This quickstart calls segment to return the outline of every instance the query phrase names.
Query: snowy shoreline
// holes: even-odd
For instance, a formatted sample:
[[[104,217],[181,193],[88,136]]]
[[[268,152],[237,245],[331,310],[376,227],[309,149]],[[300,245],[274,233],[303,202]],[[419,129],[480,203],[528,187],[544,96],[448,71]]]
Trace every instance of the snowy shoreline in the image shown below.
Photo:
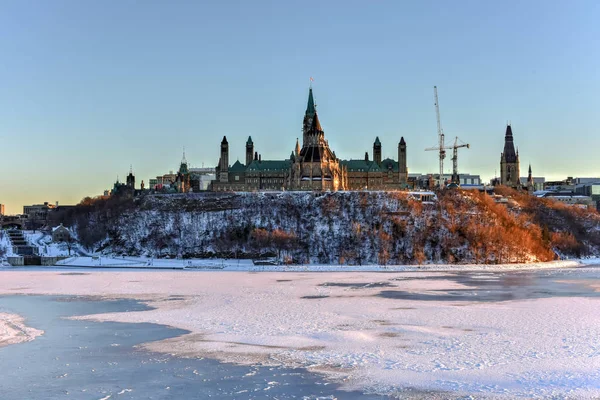
[[[71,257],[58,263],[56,267],[95,268],[168,269],[242,271],[289,272],[401,272],[428,271],[428,272],[493,271],[526,270],[564,268],[569,268],[600,264],[600,258],[560,260],[547,262],[503,264],[434,264],[412,265],[364,265],[360,266],[354,265],[325,265],[321,264],[299,265],[255,265],[251,259],[152,259],[136,257],[125,257],[121,258],[111,257]]]
[[[139,323],[158,323],[190,331],[187,335],[163,341],[143,344],[140,348],[185,357],[209,357],[226,362],[304,367],[343,382],[346,388],[389,394],[408,388],[431,391],[475,394],[479,397],[542,397],[550,395],[584,398],[599,396],[600,366],[600,316],[597,311],[598,298],[558,297],[496,302],[419,300],[419,295],[437,295],[474,289],[442,272],[419,271],[384,274],[374,272],[324,273],[314,274],[303,272],[206,271],[198,274],[183,274],[179,271],[88,271],[80,273],[27,270],[4,271],[0,293],[71,295],[139,299],[155,309],[147,311],[89,315],[77,319]],[[382,291],[409,292],[414,299],[398,299],[381,296]],[[473,276],[481,281],[502,279],[503,274],[479,274]],[[577,276],[579,268],[569,272]]]

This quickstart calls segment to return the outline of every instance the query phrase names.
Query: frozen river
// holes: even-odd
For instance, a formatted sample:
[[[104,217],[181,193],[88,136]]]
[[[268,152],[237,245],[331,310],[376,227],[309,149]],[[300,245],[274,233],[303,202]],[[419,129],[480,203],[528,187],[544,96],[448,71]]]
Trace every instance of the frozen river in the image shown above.
[[[322,376],[299,369],[271,368],[251,366],[238,366],[207,359],[185,359],[134,349],[137,344],[178,336],[187,332],[155,324],[132,324],[108,322],[103,323],[71,320],[62,317],[109,312],[124,312],[146,310],[146,306],[130,300],[104,301],[92,301],[82,297],[4,296],[0,298],[0,311],[25,315],[28,325],[44,330],[45,334],[30,342],[0,348],[0,386],[3,399],[190,399],[331,399],[341,396],[345,399],[381,399],[386,397],[337,391],[338,385],[325,381]]]
[[[599,398],[600,390],[600,267],[590,267],[520,271],[418,272],[335,272],[167,271],[67,269],[45,270],[20,269],[0,272],[0,313],[25,317],[25,325],[45,332],[28,342],[0,347],[0,385],[4,398],[163,399],[171,398],[274,399],[327,399],[436,398],[440,399],[485,398]]]

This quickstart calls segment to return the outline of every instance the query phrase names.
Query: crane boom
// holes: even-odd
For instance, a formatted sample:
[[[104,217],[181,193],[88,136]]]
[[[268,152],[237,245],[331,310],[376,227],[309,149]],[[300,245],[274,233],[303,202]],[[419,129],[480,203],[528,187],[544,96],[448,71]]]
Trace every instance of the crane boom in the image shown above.
[[[457,162],[458,158],[458,149],[463,147],[470,148],[470,144],[458,144],[459,140],[458,136],[457,138],[456,136],[454,144],[452,147],[453,151],[453,156],[452,160],[453,162],[453,166],[452,183],[457,184],[455,185],[460,185],[460,180],[458,172]]]
[[[441,189],[444,185],[443,172],[443,161],[445,156],[444,134],[441,125],[441,121],[439,107],[438,95],[437,90],[437,86],[434,86],[434,97],[436,113],[437,123],[438,136],[439,140],[439,179],[438,184]]]
[[[459,185],[460,183],[457,164],[458,156],[458,149],[464,147],[469,148],[471,145],[463,143],[459,144],[459,138],[456,137],[453,146],[446,146],[444,142],[445,140],[443,130],[441,126],[441,122],[437,89],[437,86],[434,86],[434,102],[435,106],[439,141],[438,146],[424,149],[427,151],[439,151],[439,171],[438,188],[444,188],[443,168],[443,164],[446,153],[446,149],[453,150],[453,158],[452,156],[453,166],[452,183]]]

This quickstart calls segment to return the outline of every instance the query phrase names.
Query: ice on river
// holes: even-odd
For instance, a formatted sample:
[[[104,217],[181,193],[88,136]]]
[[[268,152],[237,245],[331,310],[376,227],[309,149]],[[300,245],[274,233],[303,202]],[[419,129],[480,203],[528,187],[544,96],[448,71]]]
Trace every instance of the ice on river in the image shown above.
[[[347,388],[386,393],[412,389],[507,397],[600,397],[600,304],[595,296],[553,296],[509,301],[485,301],[486,286],[498,279],[510,279],[516,289],[528,284],[526,278],[516,273],[471,273],[471,281],[482,282],[479,288],[463,283],[450,272],[339,272],[335,273],[188,271],[89,271],[79,274],[38,271],[5,271],[0,286],[0,293],[61,294],[144,299],[155,310],[97,315],[88,318],[124,322],[144,322],[165,324],[188,330],[191,334],[145,345],[148,349],[189,357],[211,357],[236,363],[299,366],[328,374],[333,378],[344,382]],[[584,290],[576,272],[568,272],[575,292]],[[555,278],[565,282],[565,275]]]

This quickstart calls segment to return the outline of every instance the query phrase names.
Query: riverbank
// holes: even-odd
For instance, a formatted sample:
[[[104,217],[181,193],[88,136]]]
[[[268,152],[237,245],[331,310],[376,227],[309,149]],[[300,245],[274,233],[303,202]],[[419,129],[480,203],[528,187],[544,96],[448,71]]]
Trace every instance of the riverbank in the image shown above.
[[[148,343],[142,348],[183,357],[208,357],[239,364],[302,367],[327,374],[346,388],[386,394],[401,393],[405,388],[507,398],[548,396],[599,397],[600,366],[600,316],[598,312],[598,292],[593,288],[600,278],[598,268],[493,273],[407,272],[376,273],[368,272],[338,273],[207,271],[84,271],[78,272],[4,271],[0,293],[26,293],[61,294],[140,299],[155,309],[145,311],[109,313],[77,318],[103,321],[159,323],[187,330],[192,333],[161,341]]]
[[[568,268],[579,267],[585,265],[600,265],[600,258],[574,259],[561,260],[546,262],[494,264],[434,264],[412,265],[345,265],[323,264],[289,265],[274,265],[267,262],[256,262],[250,259],[159,259],[139,257],[70,257],[57,263],[57,266],[92,268],[131,268],[154,269],[186,269],[209,270],[238,271],[293,272],[402,272],[428,271],[432,272],[449,271],[500,271]]]

